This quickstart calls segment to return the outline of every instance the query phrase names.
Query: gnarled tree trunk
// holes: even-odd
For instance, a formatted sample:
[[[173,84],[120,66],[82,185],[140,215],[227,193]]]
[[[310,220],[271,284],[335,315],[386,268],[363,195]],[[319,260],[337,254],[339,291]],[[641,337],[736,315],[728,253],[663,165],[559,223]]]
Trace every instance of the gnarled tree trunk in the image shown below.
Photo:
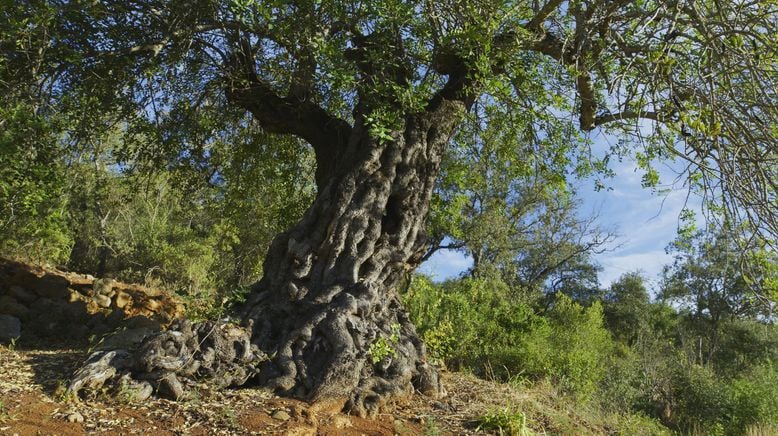
[[[438,173],[443,149],[458,120],[456,104],[446,110],[431,114],[408,116],[391,140],[381,141],[371,137],[363,125],[354,128],[345,148],[337,152],[328,177],[319,180],[320,188],[315,202],[296,226],[276,238],[270,248],[265,266],[265,276],[256,286],[244,308],[243,318],[253,320],[253,342],[274,358],[265,364],[259,375],[260,380],[284,393],[317,401],[345,401],[347,409],[360,414],[372,413],[390,395],[410,392],[413,386],[422,393],[433,394],[439,390],[436,373],[426,361],[424,346],[418,338],[396,291],[399,280],[405,272],[416,267],[425,247],[424,229],[429,202]]]
[[[444,148],[465,110],[463,103],[439,98],[432,102],[428,111],[407,116],[389,139],[378,140],[362,122],[339,132],[346,133],[325,149],[322,142],[316,142],[318,195],[298,225],[275,238],[266,257],[264,278],[257,284],[239,313],[246,328],[180,324],[180,328],[146,339],[140,351],[116,354],[115,350],[93,355],[72,381],[70,391],[99,387],[108,380],[127,386],[140,383],[146,393],[149,385],[158,393],[175,399],[185,394],[187,384],[210,378],[219,386],[242,385],[250,374],[278,392],[362,415],[374,414],[391,397],[416,391],[435,396],[441,389],[435,369],[426,360],[424,347],[402,305],[396,289],[402,277],[418,265],[425,248],[425,221]],[[236,370],[245,376],[230,377]],[[245,344],[250,334],[251,347]],[[235,347],[220,345],[234,343]]]
[[[405,110],[386,96],[371,93],[369,86],[358,94],[353,127],[295,91],[284,97],[256,74],[254,61],[247,47],[234,55],[236,79],[226,87],[230,102],[250,112],[267,132],[296,135],[313,146],[317,162],[316,180],[318,191],[316,199],[297,225],[275,238],[266,257],[263,279],[257,284],[239,313],[246,328],[183,325],[181,332],[166,332],[145,342],[142,353],[95,356],[70,385],[74,392],[85,386],[101,385],[108,378],[148,380],[151,374],[158,393],[180,397],[189,382],[210,378],[222,386],[241,384],[246,378],[228,376],[237,370],[243,375],[255,374],[259,382],[279,392],[364,415],[375,413],[389,397],[416,391],[435,395],[441,388],[435,371],[426,360],[425,351],[395,289],[405,273],[415,268],[425,252],[425,221],[444,149],[473,100],[471,77],[462,62],[438,66],[449,77],[444,86],[429,100],[424,110],[404,114],[388,135],[377,138],[368,122],[376,107],[390,106],[399,114]],[[406,83],[403,73],[390,64],[376,65],[356,51],[354,55],[366,81],[391,81]],[[225,353],[231,347],[218,345],[234,343],[239,352]],[[216,332],[220,339],[209,345],[210,332]],[[250,348],[244,339],[250,335]]]

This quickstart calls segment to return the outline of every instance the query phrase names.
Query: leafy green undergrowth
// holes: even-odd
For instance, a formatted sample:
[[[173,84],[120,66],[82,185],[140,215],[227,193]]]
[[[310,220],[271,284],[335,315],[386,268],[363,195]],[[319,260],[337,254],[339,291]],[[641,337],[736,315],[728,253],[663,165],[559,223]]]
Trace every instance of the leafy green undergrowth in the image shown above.
[[[705,332],[704,325],[664,304],[650,302],[644,289],[611,289],[614,296],[586,303],[563,294],[534,297],[525,290],[512,288],[499,280],[484,278],[465,278],[437,284],[423,277],[415,277],[405,296],[406,305],[432,358],[452,370],[469,372],[483,379],[512,384],[523,393],[519,401],[507,400],[480,411],[474,427],[500,434],[554,433],[559,434],[778,434],[778,370],[775,364],[778,330],[773,324],[752,320],[728,320],[719,327],[719,356],[704,358],[699,348],[705,344],[698,332]],[[629,282],[630,288],[641,285]]]
[[[502,435],[502,434],[514,436],[528,436],[536,434],[527,425],[527,419],[525,413],[513,411],[507,408],[500,410],[489,411],[477,420],[478,430],[492,431]]]

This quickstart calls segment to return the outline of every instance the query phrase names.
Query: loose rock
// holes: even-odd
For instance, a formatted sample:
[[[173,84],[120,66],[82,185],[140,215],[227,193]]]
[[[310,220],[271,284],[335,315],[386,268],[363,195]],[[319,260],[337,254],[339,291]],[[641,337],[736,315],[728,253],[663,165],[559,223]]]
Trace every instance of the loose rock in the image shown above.
[[[290,419],[291,417],[288,412],[287,412],[283,410],[277,410],[270,416],[274,419],[281,421],[286,421]]]
[[[131,296],[126,293],[122,291],[119,291],[116,296],[115,300],[115,304],[117,308],[122,309],[129,305],[131,305],[132,301],[132,300]]]
[[[96,304],[101,307],[106,308],[110,307],[111,303],[111,299],[107,296],[105,295],[99,294],[94,296],[93,295],[93,299]]]
[[[14,298],[5,294],[4,296],[0,296],[0,313],[13,316],[22,319],[26,319],[28,316],[30,311],[27,307],[21,304]]]
[[[0,315],[0,343],[7,343],[11,341],[16,339],[21,336],[21,322],[18,318],[8,315]]]
[[[68,289],[69,284],[68,280],[61,276],[50,274],[46,274],[34,283],[34,290],[39,296],[48,298],[61,299],[67,299],[70,293]]]
[[[9,287],[8,293],[10,296],[21,302],[26,303],[30,303],[36,300],[37,296],[28,290],[20,286],[13,285]]]
[[[103,278],[101,279],[95,279],[93,283],[93,290],[92,288],[93,295],[108,295],[112,293],[113,286],[115,282],[112,278]]]
[[[69,414],[68,413],[67,420],[68,422],[73,423],[83,423],[84,419],[83,415],[78,412],[73,412]]]

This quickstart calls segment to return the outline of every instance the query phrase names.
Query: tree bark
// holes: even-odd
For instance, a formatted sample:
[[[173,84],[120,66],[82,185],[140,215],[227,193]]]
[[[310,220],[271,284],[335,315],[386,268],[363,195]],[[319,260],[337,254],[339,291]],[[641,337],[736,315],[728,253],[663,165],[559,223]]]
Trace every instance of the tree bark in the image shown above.
[[[245,40],[230,62],[235,74],[225,89],[230,102],[250,112],[266,132],[295,135],[312,145],[316,156],[317,197],[296,226],[274,238],[264,264],[264,277],[255,285],[246,303],[239,310],[243,328],[182,324],[178,331],[166,332],[146,340],[138,353],[94,356],[70,386],[76,394],[83,386],[103,385],[109,372],[111,380],[157,380],[157,393],[174,397],[185,395],[186,385],[211,378],[220,386],[241,384],[245,377],[224,377],[237,371],[242,375],[256,374],[255,379],[278,392],[361,415],[374,415],[389,398],[418,391],[433,396],[442,390],[435,369],[427,362],[425,349],[396,292],[402,278],[422,261],[425,251],[425,223],[444,149],[474,99],[473,75],[461,60],[438,65],[441,74],[449,76],[444,86],[429,100],[426,108],[416,113],[405,113],[389,134],[377,137],[371,116],[377,106],[402,111],[401,105],[385,95],[375,94],[370,85],[358,93],[353,126],[295,93],[283,97],[257,74],[251,49]],[[373,64],[364,59],[357,63],[367,84],[388,81],[403,84],[405,79],[387,65]],[[230,346],[209,345],[210,332],[225,332],[218,344],[234,344],[242,353],[229,352]],[[250,348],[244,342],[250,336]],[[120,362],[121,371],[112,362]]]
[[[390,140],[381,141],[371,137],[366,127],[357,125],[352,131],[346,147],[337,155],[331,176],[320,182],[318,196],[297,226],[275,238],[266,259],[264,277],[254,288],[242,311],[243,319],[253,321],[252,342],[273,358],[264,364],[259,373],[259,381],[283,393],[317,402],[342,403],[350,412],[362,415],[373,414],[390,396],[417,391],[434,396],[440,389],[436,373],[426,360],[425,349],[404,309],[396,289],[403,275],[417,266],[425,250],[424,228],[430,199],[439,170],[443,149],[459,120],[463,105],[447,102],[434,112],[408,116]]]
[[[368,127],[360,122],[348,131],[348,138],[331,146],[332,154],[323,153],[324,144],[318,143],[317,157],[326,158],[327,172],[317,171],[318,196],[297,225],[274,238],[266,258],[263,279],[257,283],[239,313],[245,327],[181,323],[175,328],[146,339],[139,350],[130,352],[104,351],[94,354],[71,382],[70,390],[95,389],[108,381],[121,386],[136,383],[144,393],[152,386],[158,394],[172,398],[184,397],[188,385],[209,380],[220,386],[244,384],[249,375],[278,392],[364,416],[376,413],[389,398],[416,392],[435,396],[441,389],[436,371],[427,361],[425,349],[405,311],[397,291],[400,280],[420,263],[426,249],[424,229],[429,204],[445,147],[466,109],[463,102],[441,98],[433,101],[427,111],[407,116],[388,139],[380,140],[371,135]],[[212,344],[214,332],[222,332],[217,345]],[[226,377],[237,372],[241,377]],[[245,344],[250,335],[251,348]]]

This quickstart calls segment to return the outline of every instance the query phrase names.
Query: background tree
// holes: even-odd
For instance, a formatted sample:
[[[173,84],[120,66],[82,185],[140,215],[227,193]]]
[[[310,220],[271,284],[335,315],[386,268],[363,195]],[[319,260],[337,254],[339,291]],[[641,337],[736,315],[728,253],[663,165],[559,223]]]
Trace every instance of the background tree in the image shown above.
[[[571,288],[574,276],[596,288],[596,269],[588,261],[588,255],[604,251],[615,236],[595,225],[596,216],[582,218],[578,199],[564,175],[574,170],[574,162],[543,154],[540,150],[522,150],[518,143],[534,141],[536,119],[528,117],[517,122],[526,123],[525,127],[511,126],[519,131],[506,134],[501,127],[470,125],[458,132],[443,161],[440,181],[433,197],[428,229],[430,247],[423,257],[428,257],[440,249],[457,249],[472,257],[473,265],[470,274],[479,276],[497,274],[503,281],[522,289],[553,294],[565,287]],[[562,126],[563,122],[547,114],[541,114],[548,123]],[[559,137],[557,148],[568,147],[567,140]],[[588,270],[588,278],[577,272]]]
[[[739,320],[771,319],[774,315],[774,303],[764,296],[774,293],[769,289],[775,281],[775,268],[774,253],[770,251],[764,252],[764,242],[753,241],[758,246],[743,252],[743,245],[738,243],[738,235],[729,228],[712,228],[709,232],[699,231],[690,235],[682,235],[673,245],[677,251],[675,263],[665,269],[665,277],[661,293],[663,298],[679,306],[687,315],[691,340],[699,343],[690,345],[696,349],[700,364],[708,364],[720,350],[724,326]]]
[[[612,331],[617,338],[630,345],[634,344],[641,336],[654,329],[650,329],[651,310],[650,297],[642,276],[638,273],[629,273],[622,276],[610,286],[604,297],[604,315],[607,327]]]
[[[154,138],[166,147],[141,146],[135,150],[137,161],[163,165],[182,156],[206,156],[209,145],[248,123],[247,112],[265,133],[292,136],[311,145],[316,159],[316,197],[300,222],[276,238],[269,248],[262,277],[242,309],[242,319],[253,322],[252,342],[273,357],[261,369],[259,381],[281,392],[315,400],[340,402],[359,414],[375,411],[389,395],[409,392],[412,383],[421,392],[434,393],[439,386],[395,289],[404,272],[417,266],[426,248],[424,225],[445,149],[458,128],[473,121],[464,115],[477,114],[476,122],[495,123],[510,132],[517,113],[574,114],[583,133],[604,126],[633,134],[613,148],[612,154],[637,154],[648,186],[658,182],[652,161],[670,156],[688,161],[691,182],[722,203],[732,219],[747,220],[755,229],[775,232],[776,46],[773,40],[777,4],[770,2],[657,1],[437,2],[329,2],[199,1],[185,4],[141,0],[133,1],[25,3],[3,12],[3,17],[23,24],[2,39],[11,66],[33,71],[30,82],[44,114],[62,111],[110,113],[132,134]],[[583,141],[547,142],[547,138],[568,134],[540,121],[534,142],[516,144],[547,151],[561,159],[574,159],[576,171],[602,168]],[[384,342],[396,338],[380,360],[370,355],[371,345]],[[39,36],[40,45],[17,45],[27,34]],[[204,110],[216,115],[207,123],[195,116]]]

